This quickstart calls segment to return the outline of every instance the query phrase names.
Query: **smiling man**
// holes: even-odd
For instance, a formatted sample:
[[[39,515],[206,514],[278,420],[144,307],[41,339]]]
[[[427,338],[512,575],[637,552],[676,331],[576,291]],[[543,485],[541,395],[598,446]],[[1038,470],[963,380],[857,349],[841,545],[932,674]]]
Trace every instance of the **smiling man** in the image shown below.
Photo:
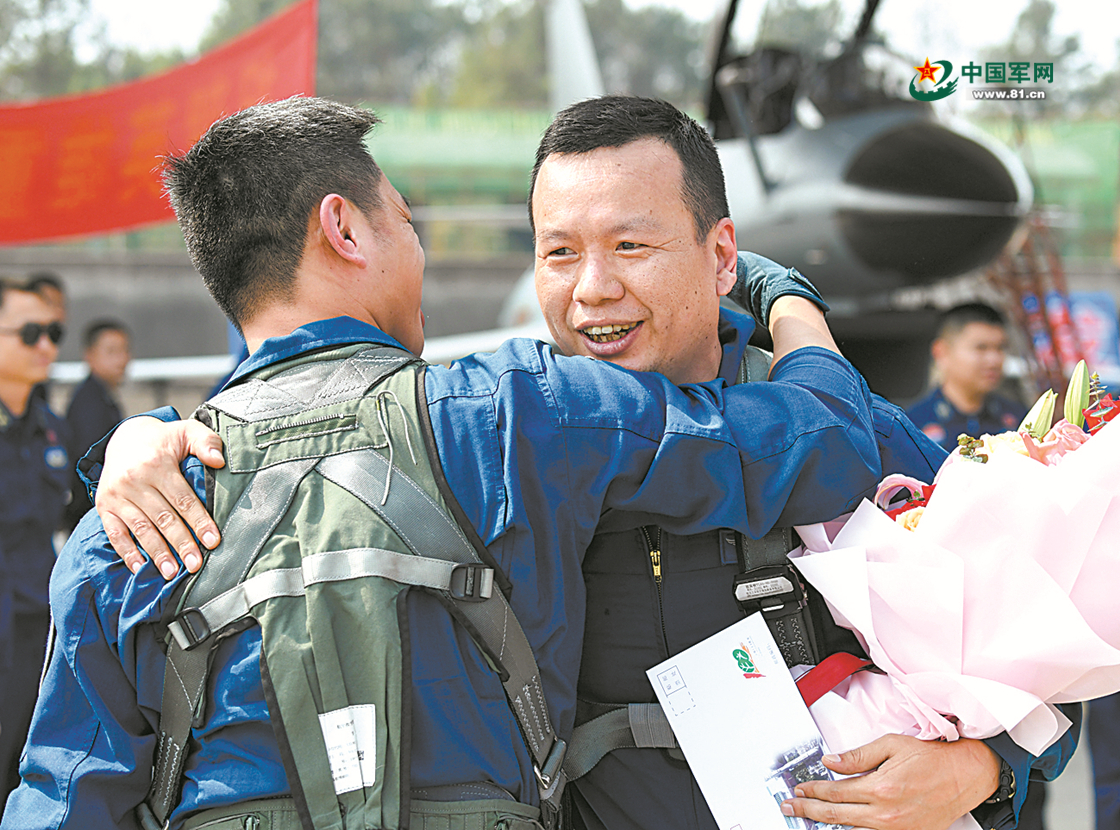
[[[552,336],[564,353],[585,355],[636,370],[661,372],[676,382],[737,381],[752,320],[719,307],[725,294],[766,321],[768,280],[751,279],[751,271],[777,266],[750,254],[738,265],[739,280],[731,280],[727,265],[738,247],[720,166],[711,138],[696,122],[664,102],[622,95],[578,102],[558,114],[539,146],[529,196],[536,251],[535,289]],[[735,622],[754,608],[736,601],[732,588],[743,575],[752,540],[728,530],[682,537],[655,523],[617,532],[602,524],[584,556],[587,614],[576,723],[591,730],[594,718],[628,717],[632,705],[655,700],[644,670]],[[1025,792],[1000,786],[1000,774],[1026,782],[1033,761],[1004,735],[988,742],[931,743],[894,735],[844,755],[832,768],[843,773],[871,773],[860,779],[807,785],[784,810],[819,821],[873,828],[942,828],[970,810],[988,824],[1013,824]],[[600,740],[594,750],[573,744],[572,754],[604,755],[572,788],[578,824],[590,830],[715,829],[715,822],[677,749],[610,745]],[[945,455],[893,406],[877,396],[872,402],[884,473],[901,472],[929,481]],[[811,610],[803,663],[838,650],[858,651],[854,638],[834,625],[818,595],[802,597]],[[811,523],[821,505],[789,498],[786,485],[769,492],[765,514],[752,516],[752,535],[758,538],[773,526]],[[799,439],[804,423],[770,421],[760,414],[754,428],[777,446]],[[1038,766],[1055,775],[1077,741],[1069,735]],[[820,483],[821,504],[828,486],[844,488],[845,482]],[[806,284],[802,296],[819,300]]]
[[[52,535],[58,528],[68,492],[69,464],[64,441],[65,427],[40,397],[31,395],[34,387],[47,379],[64,330],[56,310],[29,287],[0,278],[0,809],[9,791],[18,784],[18,760],[31,717],[50,619],[47,598],[48,577],[54,561]]]
[[[772,383],[724,389],[721,382],[678,388],[663,376],[555,354],[543,343],[521,340],[446,367],[423,364],[423,255],[407,204],[370,157],[364,140],[375,115],[321,99],[294,99],[250,108],[215,123],[188,153],[167,160],[166,181],[193,262],[219,305],[243,332],[251,352],[224,390],[200,412],[226,440],[229,464],[207,481],[192,458],[184,481],[175,450],[155,482],[170,489],[153,525],[128,503],[85,516],[61,555],[50,588],[58,633],[22,766],[23,780],[2,820],[2,830],[72,827],[412,828],[416,830],[529,830],[553,824],[565,742],[572,729],[583,620],[581,556],[603,516],[619,531],[640,526],[650,514],[681,534],[764,521],[772,490],[834,477],[870,488],[880,473],[865,383],[838,353],[818,308],[796,295],[774,301],[770,324],[780,359]],[[226,537],[181,596],[182,572],[169,584],[149,565],[131,572],[110,548],[110,538],[137,560],[129,530],[148,545],[172,505],[194,505],[206,495]],[[813,423],[813,439],[778,448],[752,427],[754,418]],[[146,417],[117,432],[125,452],[148,451],[135,430],[157,430],[156,455],[179,430]],[[819,510],[838,510],[848,498],[834,489]],[[734,280],[734,249],[715,268]],[[107,465],[104,488],[120,481]],[[249,578],[228,587],[224,574]]]
[[[632,370],[662,372],[676,383],[715,383],[733,396],[752,321],[744,315],[719,310],[719,296],[730,295],[775,332],[774,378],[795,354],[787,309],[821,301],[801,276],[754,256],[739,263],[720,165],[712,141],[700,126],[665,102],[609,96],[576,104],[559,114],[539,146],[530,200],[537,260],[536,286],[552,335],[565,353],[604,360]],[[634,703],[654,700],[644,669],[742,618],[730,586],[739,571],[735,548],[775,527],[830,519],[864,494],[867,484],[813,425],[810,410],[773,415],[767,403],[783,399],[783,384],[755,383],[745,429],[774,473],[765,477],[733,471],[704,472],[741,481],[747,502],[745,534],[730,528],[689,535],[670,526],[681,506],[640,518],[607,509],[594,532],[567,539],[583,557],[582,576],[565,581],[565,609],[581,608],[587,583],[583,668],[557,685],[567,693],[578,691],[577,722]],[[895,736],[845,756],[835,767],[846,772],[875,770],[862,780],[815,786],[789,807],[803,815],[874,828],[938,828],[999,792],[1001,759],[980,741],[935,745]],[[715,824],[686,765],[666,749],[630,748],[609,752],[589,774],[575,781],[576,823],[589,828],[710,828]],[[218,530],[190,494],[173,488],[184,434],[147,433],[166,450],[141,463],[134,459],[106,472],[97,504],[122,553],[138,568],[142,559],[127,534],[130,529],[172,573],[176,567],[155,527],[159,527],[193,570],[194,544],[175,518],[176,504],[203,541]],[[883,469],[928,476],[944,454],[922,437],[894,406],[875,398],[872,409]],[[640,426],[627,405],[614,406],[618,392],[607,384],[583,388],[583,395],[613,406],[598,428],[613,420],[614,440],[625,441]],[[809,446],[818,463],[809,477],[787,463],[787,452]],[[1007,741],[995,741],[1023,780],[1032,761]],[[822,627],[822,654],[850,644],[835,627]],[[480,475],[475,464],[454,465],[452,487],[465,486]],[[547,612],[553,630],[569,635],[585,621]],[[688,475],[673,488],[681,498],[710,482]],[[546,492],[568,485],[563,474],[532,483]],[[121,433],[110,447],[134,455],[136,440]],[[1057,748],[1050,762],[1059,768],[1074,744],[1072,737]],[[509,446],[508,455],[538,454],[524,443]],[[1013,822],[1008,790],[999,814]],[[547,528],[537,530],[538,541],[552,540]],[[842,384],[823,393],[844,398]],[[538,587],[533,595],[558,600]]]

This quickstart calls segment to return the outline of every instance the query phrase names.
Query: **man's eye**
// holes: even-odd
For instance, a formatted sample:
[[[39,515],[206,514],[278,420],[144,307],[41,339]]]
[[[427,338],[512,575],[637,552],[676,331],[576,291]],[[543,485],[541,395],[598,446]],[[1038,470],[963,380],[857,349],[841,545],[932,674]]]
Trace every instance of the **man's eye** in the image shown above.
[[[561,248],[554,249],[548,252],[545,256],[571,256],[574,252],[573,250],[567,247],[559,247]]]
[[[638,243],[628,242],[622,242],[617,246],[621,250],[635,250],[644,247]]]

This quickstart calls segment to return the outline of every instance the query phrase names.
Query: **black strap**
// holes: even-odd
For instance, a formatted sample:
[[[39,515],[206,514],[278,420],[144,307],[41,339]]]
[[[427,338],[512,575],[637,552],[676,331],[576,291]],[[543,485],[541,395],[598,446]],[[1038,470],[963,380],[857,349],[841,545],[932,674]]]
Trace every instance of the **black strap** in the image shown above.
[[[739,533],[735,534],[739,571],[734,580],[733,590],[740,609],[748,615],[761,611],[788,667],[817,664],[819,655],[810,615],[805,587],[786,556],[799,542],[791,528],[774,528],[758,540],[753,540]]]
[[[736,601],[743,612],[749,615],[761,610],[788,667],[818,663],[819,654],[809,611],[805,587],[786,556],[799,542],[791,528],[773,528],[760,539],[754,540],[735,532],[735,541],[739,570],[733,585]],[[768,376],[772,354],[748,345],[739,369],[737,383],[764,381]]]

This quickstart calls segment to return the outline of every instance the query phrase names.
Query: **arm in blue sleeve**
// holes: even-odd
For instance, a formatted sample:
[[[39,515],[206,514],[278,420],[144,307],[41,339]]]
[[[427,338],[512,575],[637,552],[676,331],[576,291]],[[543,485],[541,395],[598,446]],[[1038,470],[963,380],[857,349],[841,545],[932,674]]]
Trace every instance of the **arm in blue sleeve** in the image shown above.
[[[106,446],[120,424],[93,445],[78,462],[77,472],[85,487],[91,503],[94,502],[97,486],[102,470]],[[141,413],[125,419],[121,423],[136,417],[153,417],[166,423],[182,419],[177,411],[171,406],[165,406],[149,412]]]
[[[771,260],[748,251],[740,251],[738,255],[737,281],[727,296],[763,325],[768,327],[769,313],[773,302],[782,296],[800,296],[816,304],[824,313],[830,309],[813,284],[794,268],[786,268]]]
[[[1065,768],[1076,749],[1079,740],[1082,717],[1082,704],[1060,704],[1059,708],[1072,723],[1071,727],[1052,745],[1036,758],[1013,741],[1006,732],[985,740],[986,744],[1012,768],[1016,783],[1015,794],[1009,802],[991,805],[983,804],[973,810],[973,814],[983,827],[1004,830],[1015,827],[1027,793],[1027,782],[1032,779],[1049,781],[1055,779]]]
[[[84,518],[61,554],[51,582],[52,611],[57,631],[34,713],[22,764],[20,785],[9,797],[2,830],[79,829],[93,827],[138,828],[132,811],[148,793],[155,740],[152,725],[138,706],[134,682],[117,654],[114,628],[127,569],[121,565],[118,577],[99,587],[85,572],[82,546],[96,538],[96,514]]]
[[[774,365],[770,382],[724,387],[721,381],[685,389],[685,397],[659,375],[641,375],[641,384],[660,383],[656,397],[635,387],[630,401],[623,397],[633,373],[620,378],[618,369],[597,363],[610,387],[592,397],[619,397],[629,416],[615,427],[633,432],[643,416],[657,414],[649,402],[657,399],[665,409],[664,430],[648,434],[658,445],[650,468],[642,469],[640,456],[606,460],[569,453],[572,481],[594,480],[592,486],[580,492],[604,492],[606,509],[645,514],[648,523],[657,523],[679,534],[732,526],[757,538],[777,524],[797,524],[828,520],[850,509],[860,495],[880,480],[881,464],[870,413],[870,394],[858,373],[837,353],[814,347],[795,351]],[[573,406],[584,409],[588,396],[571,394],[558,384],[556,400],[579,400]],[[715,398],[707,401],[700,396],[701,389]],[[708,434],[714,441],[696,441]]]

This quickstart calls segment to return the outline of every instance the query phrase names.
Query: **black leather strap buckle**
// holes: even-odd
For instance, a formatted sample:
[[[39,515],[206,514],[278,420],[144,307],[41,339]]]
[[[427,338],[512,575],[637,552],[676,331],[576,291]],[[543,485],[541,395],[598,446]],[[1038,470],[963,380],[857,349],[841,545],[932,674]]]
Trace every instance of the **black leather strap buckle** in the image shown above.
[[[790,565],[762,566],[735,576],[733,590],[736,601],[743,612],[748,615],[762,610],[767,617],[791,615],[802,611],[807,603],[806,592],[797,574]]]
[[[449,592],[452,598],[458,601],[469,602],[482,602],[490,598],[493,592],[494,570],[482,563],[462,563],[453,568],[449,582]]]
[[[209,625],[199,608],[193,607],[182,611],[173,621],[168,624],[168,629],[182,649],[190,650],[196,647],[210,636],[212,632]]]

